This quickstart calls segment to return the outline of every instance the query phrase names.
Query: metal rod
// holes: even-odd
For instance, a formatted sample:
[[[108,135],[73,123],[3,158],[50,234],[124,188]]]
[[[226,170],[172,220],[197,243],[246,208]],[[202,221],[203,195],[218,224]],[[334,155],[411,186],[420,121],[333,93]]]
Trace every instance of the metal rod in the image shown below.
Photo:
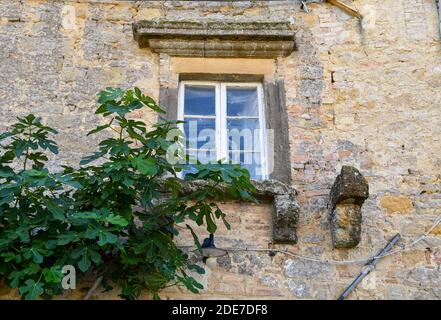
[[[357,10],[342,2],[338,0],[328,0],[326,1],[333,5],[338,7],[344,11],[357,18],[362,19],[362,15]]]
[[[344,300],[358,285],[373,269],[378,262],[380,258],[381,258],[389,252],[396,243],[400,240],[401,236],[400,234],[396,234],[382,250],[367,263],[366,263],[361,272],[356,278],[341,295],[337,300]]]
[[[301,1],[301,6],[305,13],[309,13],[310,11],[306,3],[304,2],[306,1]]]
[[[439,22],[440,32],[440,36],[441,34],[441,0],[437,0],[437,4],[439,17]]]

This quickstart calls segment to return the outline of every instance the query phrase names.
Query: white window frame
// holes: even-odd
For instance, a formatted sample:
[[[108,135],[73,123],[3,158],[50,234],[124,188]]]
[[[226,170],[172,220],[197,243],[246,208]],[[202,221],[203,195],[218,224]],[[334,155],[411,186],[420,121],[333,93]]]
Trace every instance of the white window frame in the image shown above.
[[[267,162],[266,125],[264,103],[263,87],[261,83],[257,82],[230,82],[208,81],[180,81],[179,85],[178,102],[178,111],[177,120],[184,121],[184,102],[185,86],[188,85],[211,86],[215,86],[215,112],[216,134],[216,152],[217,160],[224,159],[228,159],[227,112],[227,101],[226,97],[227,87],[257,87],[258,103],[258,115],[254,118],[259,119],[260,137],[261,175],[262,180],[269,179]],[[193,116],[196,118],[211,118],[214,116]],[[253,118],[248,116],[238,116],[237,119],[244,118]],[[179,124],[179,128],[183,131],[183,124]]]

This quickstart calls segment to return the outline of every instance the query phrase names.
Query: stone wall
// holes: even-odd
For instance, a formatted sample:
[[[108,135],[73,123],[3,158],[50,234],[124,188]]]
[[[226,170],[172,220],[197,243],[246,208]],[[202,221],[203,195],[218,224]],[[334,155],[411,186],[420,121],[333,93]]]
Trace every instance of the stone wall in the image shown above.
[[[296,27],[296,51],[288,57],[276,59],[274,77],[285,82],[291,152],[292,181],[299,194],[300,213],[296,245],[280,245],[279,248],[317,259],[313,261],[279,253],[272,257],[266,252],[234,252],[218,261],[218,268],[209,271],[201,280],[207,287],[202,297],[176,289],[167,290],[162,296],[172,298],[248,298],[335,299],[360,271],[360,264],[334,264],[324,260],[354,260],[375,254],[396,231],[402,233],[405,244],[424,233],[441,211],[441,50],[438,12],[435,0],[366,0],[348,1],[364,15],[362,22],[327,3],[309,3],[310,13],[304,12],[297,1],[188,2],[184,1],[97,1],[2,0],[0,6],[0,129],[6,128],[16,116],[31,112],[42,116],[46,122],[60,130],[61,156],[50,164],[57,169],[63,164],[75,165],[82,155],[93,150],[95,141],[86,138],[86,133],[100,120],[93,115],[96,93],[105,86],[139,87],[156,99],[159,95],[160,75],[162,60],[148,49],[140,49],[132,36],[132,22],[159,17],[170,19],[246,19],[254,21],[291,21]],[[441,228],[436,228],[430,237],[412,250],[384,258],[350,297],[354,299],[441,299]],[[361,242],[355,249],[332,249],[327,207],[330,188],[342,165],[354,165],[369,182],[370,196],[364,203]],[[232,231],[220,231],[217,245],[238,248],[268,248],[271,241],[271,204],[258,205],[226,203],[224,207],[232,225]],[[154,123],[152,114],[138,113],[137,117]],[[7,297],[12,293],[2,289],[0,296]],[[108,293],[95,298],[116,297]],[[184,235],[182,245],[189,242]]]

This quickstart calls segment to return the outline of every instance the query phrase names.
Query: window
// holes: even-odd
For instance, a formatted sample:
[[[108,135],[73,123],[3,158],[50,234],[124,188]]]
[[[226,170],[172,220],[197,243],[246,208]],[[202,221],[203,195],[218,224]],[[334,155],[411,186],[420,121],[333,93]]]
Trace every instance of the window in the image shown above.
[[[186,121],[181,127],[186,137],[186,151],[192,159],[205,163],[221,160],[240,164],[249,170],[252,179],[264,179],[268,177],[266,165],[265,128],[262,87],[261,83],[233,83],[215,82],[181,81],[179,91],[178,119]]]

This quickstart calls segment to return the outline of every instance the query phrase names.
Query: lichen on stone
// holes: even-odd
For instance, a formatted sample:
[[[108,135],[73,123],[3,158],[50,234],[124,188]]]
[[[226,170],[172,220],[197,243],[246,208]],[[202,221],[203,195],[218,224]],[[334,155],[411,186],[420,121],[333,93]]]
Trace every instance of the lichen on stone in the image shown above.
[[[330,208],[330,219],[332,240],[334,248],[352,248],[358,245],[361,239],[361,227],[362,217],[361,208],[364,202],[369,197],[369,187],[367,181],[363,176],[356,168],[348,166],[343,166],[340,173],[337,177],[331,189],[329,202]]]

